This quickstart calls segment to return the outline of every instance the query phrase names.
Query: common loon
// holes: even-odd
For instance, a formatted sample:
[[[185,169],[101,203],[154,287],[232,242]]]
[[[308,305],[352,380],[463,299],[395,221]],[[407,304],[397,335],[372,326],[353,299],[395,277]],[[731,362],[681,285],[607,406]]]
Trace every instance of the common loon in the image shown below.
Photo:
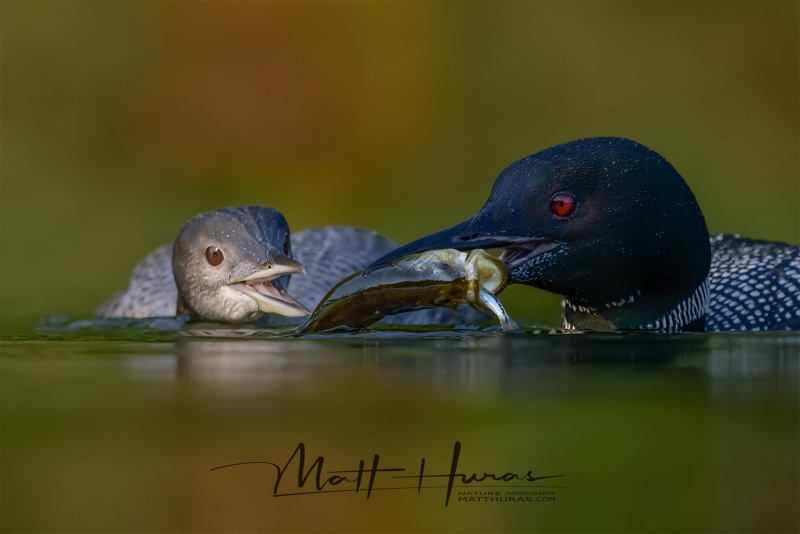
[[[512,283],[531,285],[564,296],[563,327],[568,330],[641,330],[665,332],[800,329],[800,247],[721,234],[708,235],[705,220],[692,192],[678,172],[659,154],[636,142],[624,138],[603,137],[583,139],[557,145],[511,164],[498,176],[487,202],[472,219],[410,243],[374,261],[365,272],[399,257],[431,249],[505,248],[500,257],[511,271]]]
[[[98,310],[97,316],[139,318],[181,315],[190,315],[214,321],[240,323],[261,320],[275,320],[276,316],[299,317],[307,315],[330,289],[345,276],[360,270],[372,260],[397,248],[394,243],[372,231],[344,226],[330,226],[291,233],[285,217],[273,208],[251,206],[219,209],[199,215],[186,223],[173,243],[158,247],[135,267],[127,290],[118,294]],[[465,307],[460,313],[447,309],[424,310],[387,317],[383,322],[409,324],[481,322],[486,316]]]

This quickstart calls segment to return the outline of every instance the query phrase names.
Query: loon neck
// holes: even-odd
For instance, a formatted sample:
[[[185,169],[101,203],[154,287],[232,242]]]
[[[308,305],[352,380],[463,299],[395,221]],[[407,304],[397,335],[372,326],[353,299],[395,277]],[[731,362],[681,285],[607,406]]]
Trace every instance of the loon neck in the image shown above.
[[[627,330],[665,332],[681,332],[704,331],[705,320],[709,307],[709,283],[706,278],[688,297],[668,305],[660,305],[639,294],[632,295],[600,306],[591,306],[578,304],[567,299],[564,300],[564,330],[591,330],[612,331]]]

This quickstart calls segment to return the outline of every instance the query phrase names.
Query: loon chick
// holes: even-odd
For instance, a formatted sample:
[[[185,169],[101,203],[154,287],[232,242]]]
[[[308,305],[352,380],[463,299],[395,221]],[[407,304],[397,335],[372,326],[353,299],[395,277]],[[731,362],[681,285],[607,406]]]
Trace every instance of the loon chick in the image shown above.
[[[174,242],[156,249],[134,268],[127,291],[121,292],[97,311],[100,317],[142,318],[188,314],[214,321],[241,323],[278,315],[300,317],[307,315],[336,283],[346,276],[361,269],[374,259],[395,249],[394,243],[372,231],[343,226],[330,226],[290,233],[287,221],[279,211],[262,206],[219,209],[199,215],[185,225]],[[480,322],[486,316],[467,309],[458,314],[448,308],[402,314],[386,319],[384,323],[421,324],[459,322]]]
[[[631,140],[609,137],[580,139],[550,148],[513,163],[498,176],[487,202],[472,219],[410,243],[375,261],[365,272],[402,256],[438,248],[474,249],[504,247],[501,257],[511,272],[511,283],[531,285],[564,296],[564,328],[572,330],[644,330],[666,332],[748,330],[800,330],[800,247],[779,243],[750,240],[735,236],[709,235],[702,212],[684,179],[661,155]]]
[[[138,318],[189,314],[215,321],[244,322],[255,320],[267,313],[298,317],[307,315],[310,310],[286,293],[287,275],[307,273],[302,264],[292,258],[288,224],[281,213],[271,208],[248,207],[217,210],[199,215],[185,224],[173,244],[160,247],[145,258],[134,270],[128,290],[118,294],[98,311],[98,316]]]

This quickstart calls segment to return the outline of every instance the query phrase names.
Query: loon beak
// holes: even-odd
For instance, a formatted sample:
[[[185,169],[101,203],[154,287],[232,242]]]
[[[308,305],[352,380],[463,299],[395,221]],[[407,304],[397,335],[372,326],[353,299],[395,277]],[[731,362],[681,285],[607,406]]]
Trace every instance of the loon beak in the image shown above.
[[[279,278],[286,275],[297,274],[307,274],[305,267],[298,262],[286,256],[279,254],[275,254],[265,268],[231,283],[231,287],[247,295],[257,303],[259,310],[265,313],[272,313],[290,317],[304,317],[312,312],[288,294]]]
[[[551,250],[561,243],[549,239],[536,237],[506,235],[483,230],[474,218],[449,228],[414,241],[396,249],[380,258],[371,264],[362,272],[365,275],[402,257],[430,250],[447,249],[466,250],[496,248],[505,248],[499,259],[504,262],[510,271],[528,261],[535,256]]]

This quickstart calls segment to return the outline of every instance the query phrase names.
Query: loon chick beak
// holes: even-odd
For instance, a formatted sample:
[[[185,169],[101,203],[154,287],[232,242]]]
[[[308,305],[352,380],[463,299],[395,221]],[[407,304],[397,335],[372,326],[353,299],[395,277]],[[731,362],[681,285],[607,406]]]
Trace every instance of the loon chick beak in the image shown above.
[[[288,294],[278,278],[285,275],[298,274],[307,274],[305,267],[300,263],[284,255],[276,254],[264,269],[255,272],[243,278],[233,281],[230,286],[252,298],[257,304],[260,311],[267,313],[272,313],[290,317],[303,317],[308,315],[312,312]]]
[[[281,254],[276,254],[265,268],[237,281],[238,282],[261,279],[265,278],[270,279],[285,275],[298,274],[307,274],[306,268],[299,262]]]

